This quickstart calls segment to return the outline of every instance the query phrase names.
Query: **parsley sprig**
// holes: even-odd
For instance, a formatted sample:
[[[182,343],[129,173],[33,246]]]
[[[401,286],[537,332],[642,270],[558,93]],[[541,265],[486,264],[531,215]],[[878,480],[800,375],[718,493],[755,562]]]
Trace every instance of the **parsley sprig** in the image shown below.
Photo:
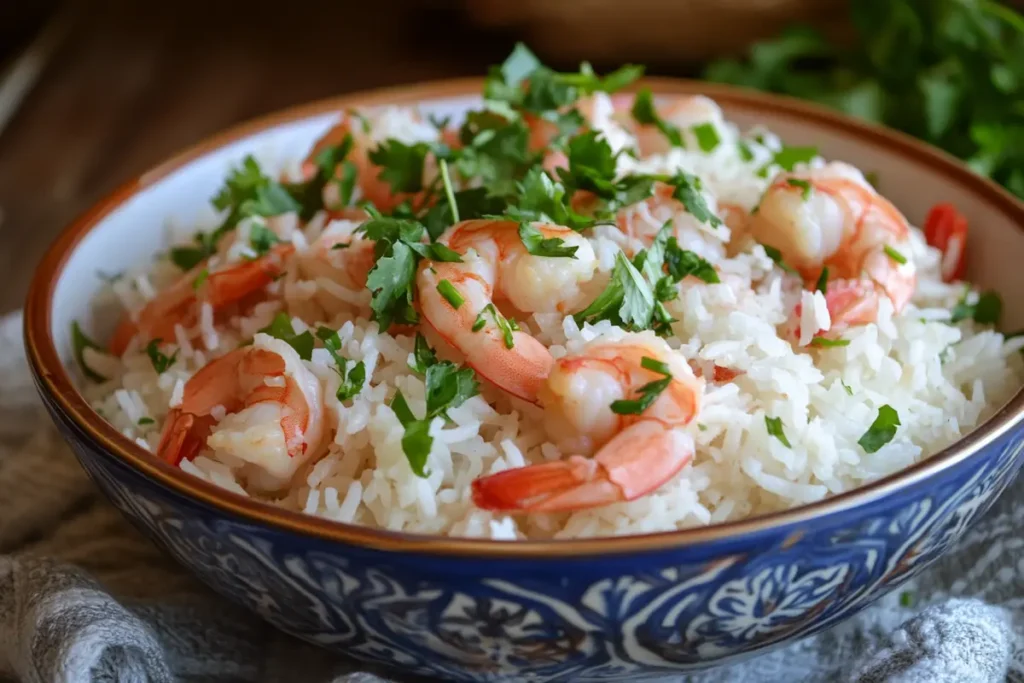
[[[458,366],[449,361],[438,361],[435,353],[422,336],[417,335],[414,354],[416,365],[413,369],[424,376],[426,395],[426,412],[423,418],[416,418],[402,392],[397,391],[390,405],[403,427],[402,449],[413,473],[422,478],[430,476],[425,466],[434,441],[428,431],[432,420],[439,416],[447,418],[447,411],[458,406],[479,392],[479,385],[471,368]]]

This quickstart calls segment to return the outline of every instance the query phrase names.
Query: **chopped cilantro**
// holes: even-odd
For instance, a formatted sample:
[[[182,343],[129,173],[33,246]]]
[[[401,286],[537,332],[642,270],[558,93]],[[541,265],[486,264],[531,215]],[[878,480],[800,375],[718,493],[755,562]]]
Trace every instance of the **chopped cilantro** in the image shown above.
[[[812,186],[810,182],[804,179],[794,178],[787,178],[786,183],[793,187],[799,188],[802,190],[801,194],[801,198],[805,201],[810,198],[812,190]]]
[[[606,319],[629,329],[642,330],[650,326],[656,302],[650,285],[621,251],[616,257],[616,262],[609,282],[605,289],[589,306],[575,315],[576,321],[581,324],[585,321],[595,322]]]
[[[410,467],[413,473],[420,478],[426,478],[429,474],[425,467],[434,439],[429,435],[430,419],[417,420],[403,395],[399,389],[392,400],[390,406],[395,413],[404,429],[401,445]]]
[[[324,327],[319,327],[315,335],[324,343],[324,347],[328,351],[335,363],[335,371],[342,380],[336,392],[336,396],[339,401],[349,400],[358,394],[363,388],[366,378],[366,369],[363,361],[355,362],[352,368],[348,368],[349,359],[347,359],[340,354],[341,342],[337,332]]]
[[[290,345],[302,359],[307,361],[311,359],[314,342],[313,336],[308,330],[300,334],[296,334],[292,325],[290,316],[283,312],[278,312],[274,318],[268,326],[258,331],[281,340]]]
[[[192,283],[192,288],[195,290],[199,290],[202,286],[209,278],[210,274],[208,269],[203,269],[195,278]]]
[[[748,143],[744,141],[739,141],[737,144],[737,148],[740,159],[745,162],[753,161],[755,157]]]
[[[885,253],[893,260],[902,265],[907,263],[907,260],[905,256],[895,249],[888,245],[885,245],[884,248]]]
[[[138,423],[137,421],[138,426],[145,426],[155,424],[155,421],[152,417],[145,417],[139,418]]]
[[[519,326],[513,321],[505,318],[493,303],[488,303],[477,317],[471,329],[474,332],[479,332],[486,324],[486,316],[488,312],[502,336],[506,348],[511,349],[514,347],[514,337],[513,332],[518,330]]]
[[[713,284],[719,283],[720,279],[714,266],[694,252],[680,248],[675,236],[671,236],[666,243],[665,260],[668,270],[673,279],[678,282],[691,274],[706,283]]]
[[[177,267],[183,271],[189,271],[204,261],[210,255],[204,247],[171,247],[169,255],[170,259]]]
[[[517,191],[514,205],[505,210],[508,217],[521,223],[538,221],[548,222],[578,230],[582,230],[595,224],[595,220],[575,212],[571,207],[566,189],[562,184],[551,179],[549,175],[538,166],[529,170],[523,180],[517,184]]]
[[[458,291],[450,281],[446,279],[442,279],[436,286],[437,290],[455,310],[461,307],[466,300]]]
[[[815,290],[823,294],[827,294],[828,281],[829,277],[829,269],[826,265],[822,270],[818,278],[815,286]]]
[[[399,239],[392,240],[381,236],[377,241],[377,251],[382,254],[376,261],[367,278],[367,288],[372,292],[371,305],[374,317],[382,329],[386,329],[396,320],[403,322],[414,322],[417,318],[412,306],[414,279],[417,265],[417,254],[406,242]]]
[[[261,223],[254,222],[250,227],[249,234],[250,244],[256,254],[259,256],[266,254],[273,246],[281,241],[274,232]]]
[[[893,439],[897,431],[897,427],[901,425],[897,411],[888,405],[884,405],[879,408],[877,417],[869,428],[858,441],[866,453],[874,453]]]
[[[529,223],[520,223],[519,228],[519,235],[522,242],[531,255],[547,257],[562,257],[575,258],[575,254],[578,249],[578,246],[565,246],[563,239],[556,237],[546,239],[539,230]]]
[[[692,131],[701,150],[707,153],[712,151],[717,148],[721,141],[720,137],[714,125],[710,123],[702,123],[692,127]]]
[[[687,211],[698,220],[709,225],[715,229],[723,223],[709,208],[702,194],[702,183],[697,176],[681,171],[667,181],[674,188],[672,196],[683,204]]]
[[[159,345],[162,340],[158,338],[150,341],[146,348],[146,351],[150,359],[154,369],[158,374],[162,374],[176,362],[179,350],[175,350],[171,356],[167,356],[159,350]]]
[[[955,324],[969,317],[979,324],[997,324],[1001,316],[1002,310],[1002,301],[998,293],[991,291],[987,291],[980,294],[977,301],[973,304],[967,303],[970,292],[969,287],[958,303],[952,308],[951,322]]]
[[[787,273],[792,274],[797,273],[794,269],[784,262],[781,252],[776,248],[765,244],[761,244],[767,256],[778,266]]]
[[[416,475],[424,479],[429,474],[424,468],[432,446],[433,440],[429,433],[429,428],[432,418],[446,415],[447,410],[457,407],[465,401],[478,393],[479,385],[471,368],[459,368],[453,363],[445,361],[432,363],[426,369],[426,416],[422,419],[417,419],[400,391],[396,393],[390,405],[404,428],[402,447],[411,468]]]
[[[380,168],[379,179],[388,182],[394,193],[409,193],[418,192],[423,189],[423,176],[426,157],[430,151],[430,146],[422,141],[408,146],[396,139],[389,139],[384,141],[368,155],[371,162]]]
[[[428,368],[438,362],[435,351],[431,348],[423,335],[417,332],[414,345],[414,365],[410,365],[411,369],[424,376]]]
[[[102,352],[102,348],[85,334],[82,330],[77,321],[73,321],[71,327],[72,347],[73,355],[83,374],[90,380],[94,382],[105,382],[107,378],[92,370],[84,361],[84,350],[87,348]]]
[[[844,382],[846,381],[840,380],[841,385],[849,396],[854,396],[853,391],[851,387]]]
[[[608,216],[617,209],[642,201],[653,194],[654,179],[643,175],[629,175],[617,180],[617,156],[605,138],[596,131],[588,131],[575,136],[569,142],[567,147],[568,169],[558,168],[558,175],[568,191],[566,195],[571,196],[575,190],[583,190],[593,194],[604,203],[604,211]]]
[[[631,112],[634,119],[641,125],[653,125],[666,137],[673,147],[685,147],[681,132],[678,127],[662,119],[657,112],[653,100],[653,95],[649,89],[643,89],[637,93]]]
[[[811,339],[810,344],[812,346],[821,348],[842,347],[850,345],[850,340],[840,339],[832,339],[821,336],[816,336]]]
[[[902,607],[912,607],[914,604],[914,598],[913,594],[909,591],[904,591],[899,594],[899,602]]]
[[[331,208],[340,208],[348,206],[351,202],[358,177],[358,170],[356,165],[352,161],[346,160],[341,165],[341,172],[340,177],[335,177],[331,180],[338,189],[339,197],[339,205]]]
[[[622,399],[611,402],[610,408],[614,413],[622,415],[630,414],[637,415],[643,413],[671,383],[673,377],[669,368],[664,362],[646,356],[641,358],[641,367],[664,376],[660,379],[654,380],[643,385],[636,390],[639,395],[637,399]]]
[[[772,163],[780,167],[786,171],[792,171],[797,164],[802,163],[808,163],[818,156],[818,149],[815,147],[791,147],[785,146],[774,154]]]
[[[776,417],[772,418],[765,416],[765,423],[768,434],[779,440],[782,444],[788,448],[792,448],[791,444],[788,439],[783,430],[783,424],[781,418]]]

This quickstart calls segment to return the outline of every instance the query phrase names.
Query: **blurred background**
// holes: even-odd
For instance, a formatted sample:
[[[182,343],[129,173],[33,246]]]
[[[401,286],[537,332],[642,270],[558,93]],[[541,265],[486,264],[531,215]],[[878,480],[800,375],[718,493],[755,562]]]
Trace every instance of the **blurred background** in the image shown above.
[[[177,150],[234,123],[293,104],[354,90],[454,76],[483,75],[489,65],[500,63],[518,40],[527,43],[546,63],[559,70],[576,70],[583,59],[602,72],[626,62],[646,64],[650,74],[706,78],[812,99],[860,117],[894,126],[946,149],[1024,197],[1024,25],[1020,2],[973,0],[376,0],[369,2],[310,0],[265,1],[179,0],[175,2],[0,0],[0,266],[10,285],[0,291],[0,313],[21,306],[30,273],[46,247],[67,222],[112,188]]]

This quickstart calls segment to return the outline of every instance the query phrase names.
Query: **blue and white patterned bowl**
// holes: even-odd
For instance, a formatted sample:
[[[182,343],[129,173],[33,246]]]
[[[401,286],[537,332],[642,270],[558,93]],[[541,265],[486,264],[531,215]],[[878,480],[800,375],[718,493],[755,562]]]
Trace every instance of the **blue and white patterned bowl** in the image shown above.
[[[26,340],[38,387],[53,417],[87,471],[116,506],[144,532],[211,587],[291,634],[357,658],[450,681],[533,680],[608,680],[706,668],[815,633],[850,616],[922,569],[957,542],[1015,476],[1024,444],[1024,394],[1019,394],[982,428],[928,461],[857,491],[780,514],[702,529],[625,538],[561,542],[508,543],[404,535],[334,523],[272,508],[216,488],[152,458],[93,412],[73,386],[68,325],[76,318],[100,334],[104,324],[90,318],[89,303],[100,285],[96,270],[116,271],[149,257],[161,247],[163,222],[170,216],[186,222],[201,214],[229,164],[250,152],[302,152],[328,124],[333,112],[352,106],[421,102],[428,111],[457,114],[473,104],[482,84],[474,78],[349,96],[294,109],[247,124],[207,141],[124,186],[86,213],[59,238],[38,268],[26,309]],[[792,144],[817,144],[826,156],[841,158],[879,174],[882,191],[918,223],[935,200],[953,201],[972,223],[970,272],[980,283],[1008,294],[1015,292],[1024,255],[1024,205],[946,156],[900,135],[864,125],[794,101],[703,84],[648,79],[656,93],[703,92],[717,99],[731,118],[745,125],[763,121]],[[1024,301],[1007,300],[1007,325],[1023,326]]]

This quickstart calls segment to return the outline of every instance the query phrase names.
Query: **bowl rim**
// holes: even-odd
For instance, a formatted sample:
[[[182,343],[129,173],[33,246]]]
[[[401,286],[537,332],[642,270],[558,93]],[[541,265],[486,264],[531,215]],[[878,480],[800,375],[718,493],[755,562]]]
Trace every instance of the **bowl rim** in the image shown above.
[[[483,77],[439,80],[361,91],[294,106],[244,121],[207,137],[120,185],[73,220],[47,249],[32,278],[25,308],[24,333],[27,356],[40,388],[98,449],[152,482],[197,504],[252,525],[375,550],[429,555],[531,560],[672,550],[703,543],[728,540],[819,519],[867,505],[952,469],[1020,423],[1024,417],[1024,391],[1020,391],[982,426],[931,458],[864,486],[817,502],[757,517],[703,527],[639,535],[585,539],[529,541],[503,541],[396,532],[329,520],[281,508],[227,491],[157,459],[110,425],[89,406],[62,364],[50,331],[53,297],[59,277],[79,242],[110,213],[138,193],[199,158],[243,138],[283,125],[355,107],[368,107],[472,96],[482,92]],[[649,87],[658,95],[703,94],[735,109],[786,114],[884,145],[895,152],[929,164],[938,173],[967,188],[1020,226],[1024,226],[1024,204],[993,182],[974,173],[952,156],[902,133],[853,119],[826,108],[788,97],[724,85],[674,78],[646,77],[630,88]]]

